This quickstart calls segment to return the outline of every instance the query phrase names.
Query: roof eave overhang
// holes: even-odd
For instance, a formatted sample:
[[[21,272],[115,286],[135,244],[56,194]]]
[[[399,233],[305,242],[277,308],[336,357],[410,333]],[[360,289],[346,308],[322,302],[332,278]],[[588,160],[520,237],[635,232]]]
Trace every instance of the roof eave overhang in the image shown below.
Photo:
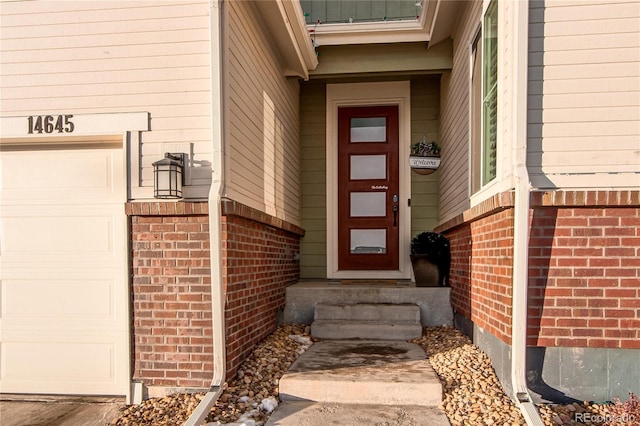
[[[284,75],[308,79],[310,70],[316,69],[318,62],[316,53],[307,29],[301,5],[298,1],[284,0],[256,2],[264,19],[265,24],[269,32],[279,49],[284,65]]]

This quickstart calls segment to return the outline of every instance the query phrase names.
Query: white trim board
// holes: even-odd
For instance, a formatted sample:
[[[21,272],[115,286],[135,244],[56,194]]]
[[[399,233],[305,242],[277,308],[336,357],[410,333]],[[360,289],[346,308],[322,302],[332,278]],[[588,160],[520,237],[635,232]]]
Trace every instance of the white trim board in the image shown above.
[[[397,82],[328,84],[326,91],[326,174],[327,242],[327,279],[411,279],[411,266],[409,256],[409,247],[411,236],[411,212],[407,202],[411,193],[411,171],[406,160],[409,156],[411,128],[410,105],[410,81],[401,81]],[[337,191],[338,137],[337,121],[338,107],[345,106],[365,106],[368,105],[398,105],[399,117],[399,203],[400,210],[399,221],[399,271],[338,271],[338,244]]]
[[[48,115],[56,119],[60,116],[67,117],[73,124],[73,130],[69,132],[71,128],[67,125],[64,132],[55,131],[47,133],[29,133],[28,124],[30,117],[45,117],[45,114],[35,114],[31,116],[16,116],[0,117],[0,138],[25,138],[32,139],[45,137],[58,138],[81,136],[108,135],[123,134],[128,131],[150,131],[150,117],[148,112],[108,113],[82,114],[66,114],[62,112]]]

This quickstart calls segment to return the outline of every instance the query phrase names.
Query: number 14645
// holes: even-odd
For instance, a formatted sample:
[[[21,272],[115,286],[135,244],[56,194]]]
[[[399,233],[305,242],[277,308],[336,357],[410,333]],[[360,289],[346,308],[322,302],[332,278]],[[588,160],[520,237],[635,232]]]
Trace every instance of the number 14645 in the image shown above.
[[[44,116],[28,116],[28,134],[33,134],[35,133],[40,134],[44,133],[48,134],[55,133],[72,133],[74,130],[74,124],[71,120],[74,115],[59,115],[55,116],[48,115]]]

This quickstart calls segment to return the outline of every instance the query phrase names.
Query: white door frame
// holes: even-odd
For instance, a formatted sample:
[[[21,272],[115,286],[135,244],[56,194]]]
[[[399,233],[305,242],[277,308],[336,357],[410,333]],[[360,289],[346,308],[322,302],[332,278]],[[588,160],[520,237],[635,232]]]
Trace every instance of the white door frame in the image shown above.
[[[409,247],[411,227],[411,213],[407,201],[411,193],[411,182],[410,169],[406,160],[409,156],[411,128],[410,109],[410,81],[395,81],[389,82],[335,84],[327,84],[326,95],[326,159],[327,275],[327,279],[410,279],[411,267],[409,256]],[[366,106],[368,105],[397,105],[399,117],[399,156],[399,269],[394,271],[338,271],[338,197],[336,188],[338,183],[338,108],[344,106]]]

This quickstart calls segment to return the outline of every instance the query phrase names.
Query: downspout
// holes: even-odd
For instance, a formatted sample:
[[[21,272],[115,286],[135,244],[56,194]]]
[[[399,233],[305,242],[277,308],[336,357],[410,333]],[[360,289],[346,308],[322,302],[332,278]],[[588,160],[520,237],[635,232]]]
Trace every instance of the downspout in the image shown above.
[[[515,140],[513,153],[515,185],[514,214],[514,237],[512,301],[512,330],[511,383],[516,402],[528,426],[543,426],[543,423],[529,393],[526,382],[527,319],[528,313],[528,264],[530,185],[526,163],[527,153],[527,97],[528,71],[528,16],[529,0],[510,3],[515,9],[517,35],[513,52],[517,52],[515,56],[514,100]]]
[[[223,0],[211,0],[210,7],[211,39],[211,77],[212,137],[213,148],[212,163],[212,181],[208,195],[210,251],[211,295],[212,326],[213,342],[213,375],[209,390],[186,422],[184,426],[197,426],[201,425],[209,413],[211,408],[222,393],[226,372],[225,309],[225,296],[223,286],[222,252],[221,241],[221,199],[225,191],[224,156],[224,111],[223,98],[224,94],[223,67],[224,38],[223,21]]]

